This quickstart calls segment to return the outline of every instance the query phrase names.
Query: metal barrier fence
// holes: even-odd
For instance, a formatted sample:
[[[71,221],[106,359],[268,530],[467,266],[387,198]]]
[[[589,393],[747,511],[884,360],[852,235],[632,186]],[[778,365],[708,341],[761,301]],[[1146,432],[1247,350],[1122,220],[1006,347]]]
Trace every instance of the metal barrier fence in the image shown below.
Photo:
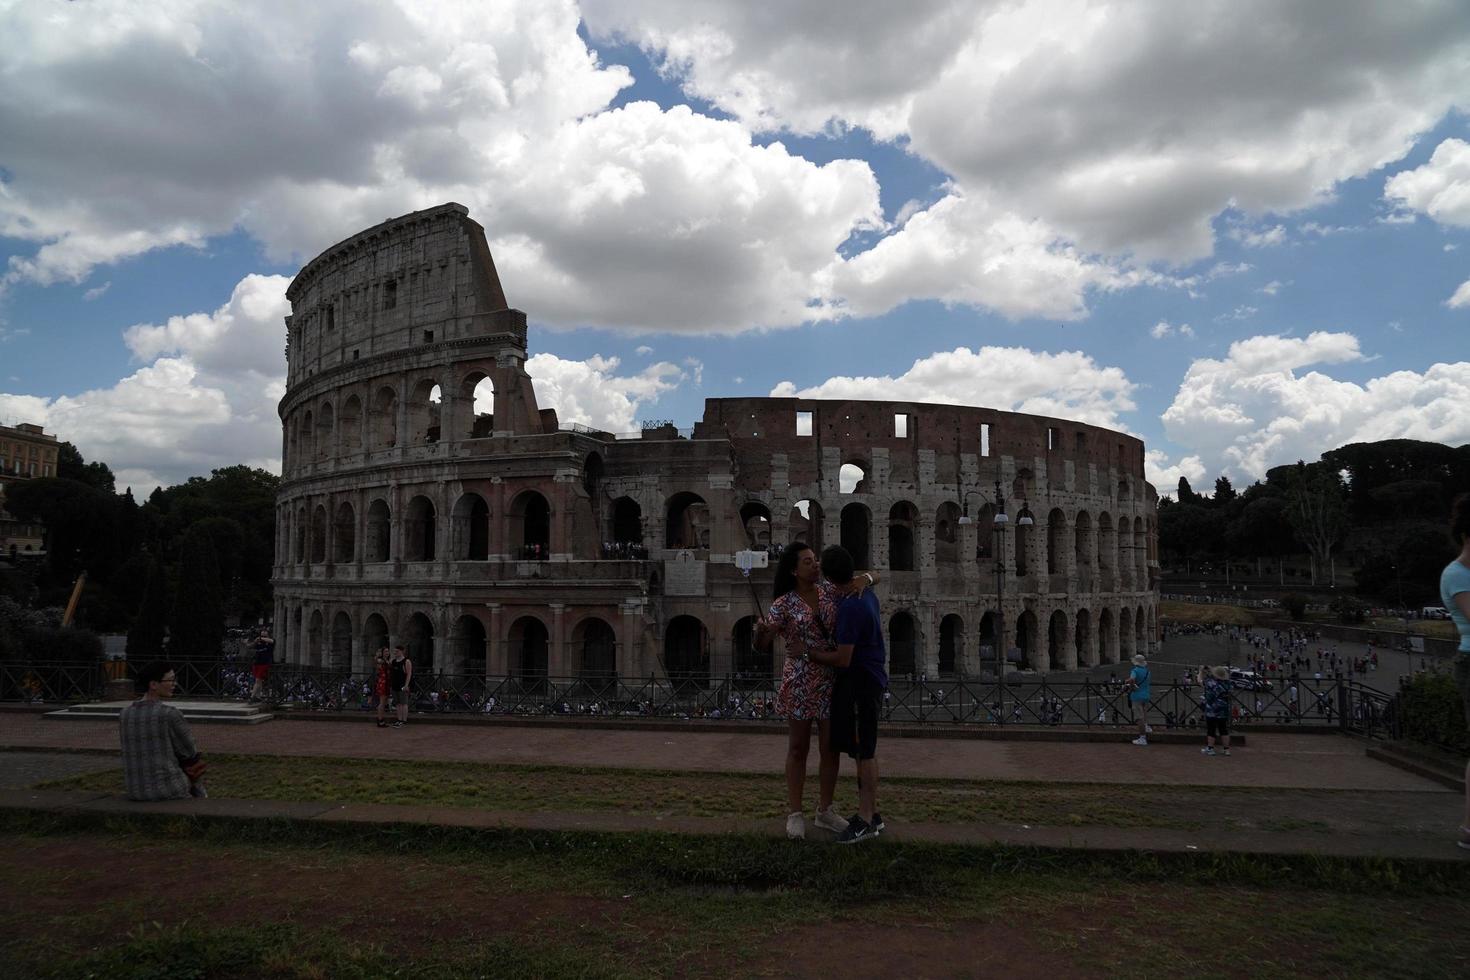
[[[774,719],[776,692],[773,682],[745,677],[706,678],[694,676],[635,679],[608,677],[492,676],[418,672],[411,686],[411,707],[418,712],[499,715],[589,715],[667,718]],[[1005,684],[967,679],[893,680],[885,697],[884,718],[895,723],[1109,727],[1136,723],[1136,707],[1122,684],[1087,680],[1058,682],[1027,675],[1012,675]],[[1234,689],[1234,715],[1237,722],[1329,727],[1371,737],[1396,737],[1399,730],[1398,697],[1350,680],[1301,678],[1295,685],[1283,681],[1263,690]],[[372,675],[296,665],[276,665],[264,688],[264,701],[278,707],[329,710],[370,710],[375,702]],[[106,674],[98,663],[0,664],[0,700],[72,704],[101,697]],[[247,699],[254,683],[248,661],[177,662],[176,698]],[[1150,724],[1167,728],[1204,728],[1201,689],[1177,684],[1154,686],[1148,710]]]

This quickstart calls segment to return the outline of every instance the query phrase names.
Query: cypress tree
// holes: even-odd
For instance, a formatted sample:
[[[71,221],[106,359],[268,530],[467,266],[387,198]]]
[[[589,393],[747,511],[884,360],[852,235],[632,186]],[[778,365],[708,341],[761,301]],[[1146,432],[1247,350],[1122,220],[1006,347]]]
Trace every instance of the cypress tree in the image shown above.
[[[149,565],[142,599],[136,616],[127,636],[126,652],[129,660],[139,664],[162,658],[167,614],[169,609],[166,578],[161,563],[155,557]]]
[[[170,619],[170,657],[179,660],[213,660],[219,657],[225,626],[217,560],[212,540],[207,532],[201,529],[191,528],[184,536],[181,549],[178,586]]]

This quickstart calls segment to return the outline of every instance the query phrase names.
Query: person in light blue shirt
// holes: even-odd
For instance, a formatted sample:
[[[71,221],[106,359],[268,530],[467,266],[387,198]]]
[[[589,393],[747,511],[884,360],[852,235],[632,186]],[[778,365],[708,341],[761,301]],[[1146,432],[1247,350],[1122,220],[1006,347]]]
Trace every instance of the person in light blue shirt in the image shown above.
[[[1137,718],[1139,734],[1132,744],[1144,746],[1148,745],[1147,736],[1151,729],[1147,722],[1147,711],[1151,696],[1151,673],[1144,654],[1140,653],[1132,657],[1133,666],[1127,681],[1130,691],[1129,696],[1132,708]]]
[[[1467,721],[1470,725],[1470,492],[1459,496],[1454,502],[1451,519],[1451,535],[1461,553],[1443,569],[1440,586],[1442,604],[1450,613],[1459,633],[1460,641],[1455,659],[1455,675]],[[1470,763],[1466,765],[1466,798],[1464,818],[1459,829],[1458,847],[1470,850]]]

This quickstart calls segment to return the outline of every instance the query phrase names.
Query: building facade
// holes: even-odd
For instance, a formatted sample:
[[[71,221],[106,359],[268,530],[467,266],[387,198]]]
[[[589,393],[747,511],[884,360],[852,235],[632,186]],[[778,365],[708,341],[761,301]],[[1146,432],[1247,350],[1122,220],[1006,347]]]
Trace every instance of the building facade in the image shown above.
[[[288,289],[288,387],[281,404],[283,459],[274,578],[278,652],[291,662],[362,671],[378,646],[404,641],[419,669],[461,675],[714,682],[726,677],[769,678],[780,666],[750,644],[757,603],[770,601],[772,568],[743,575],[734,556],[794,540],[847,545],[862,566],[878,569],[893,675],[983,676],[998,642],[1017,657],[1012,669],[1059,670],[1121,661],[1157,642],[1156,494],[1143,478],[1144,445],[1129,435],[1065,420],[949,405],[772,398],[710,399],[692,430],[661,424],[633,433],[609,433],[567,423],[539,405],[526,362],[526,314],[508,307],[481,227],[456,203],[386,221],[338,244],[308,263]],[[1001,532],[993,520],[998,489],[1011,522]]]
[[[4,509],[5,488],[18,482],[36,478],[53,477],[57,472],[58,442],[54,435],[46,434],[42,426],[26,423],[13,426],[0,426],[0,556],[38,554],[44,551],[44,527],[41,523],[17,521]]]

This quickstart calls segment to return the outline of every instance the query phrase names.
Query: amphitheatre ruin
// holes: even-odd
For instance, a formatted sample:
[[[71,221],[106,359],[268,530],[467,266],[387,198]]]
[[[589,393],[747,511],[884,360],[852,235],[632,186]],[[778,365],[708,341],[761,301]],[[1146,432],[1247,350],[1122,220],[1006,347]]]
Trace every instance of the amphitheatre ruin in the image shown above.
[[[717,684],[730,677],[764,683],[779,675],[779,656],[757,651],[751,641],[756,600],[734,556],[795,540],[846,545],[862,567],[878,569],[892,676],[992,677],[999,623],[1012,670],[1055,671],[1115,662],[1156,645],[1156,491],[1144,480],[1144,445],[1133,436],[1068,420],[942,404],[759,397],[710,399],[692,429],[648,423],[635,433],[609,433],[565,421],[539,404],[527,360],[527,318],[507,302],[482,228],[462,205],[450,203],[383,222],[331,247],[305,265],[289,287],[287,392],[281,402],[283,477],[278,502],[274,600],[279,661],[342,670],[366,670],[377,647],[403,641],[422,672],[536,684],[552,678]],[[771,568],[750,573],[762,600],[770,599]],[[1009,521],[994,522],[998,493]]]

